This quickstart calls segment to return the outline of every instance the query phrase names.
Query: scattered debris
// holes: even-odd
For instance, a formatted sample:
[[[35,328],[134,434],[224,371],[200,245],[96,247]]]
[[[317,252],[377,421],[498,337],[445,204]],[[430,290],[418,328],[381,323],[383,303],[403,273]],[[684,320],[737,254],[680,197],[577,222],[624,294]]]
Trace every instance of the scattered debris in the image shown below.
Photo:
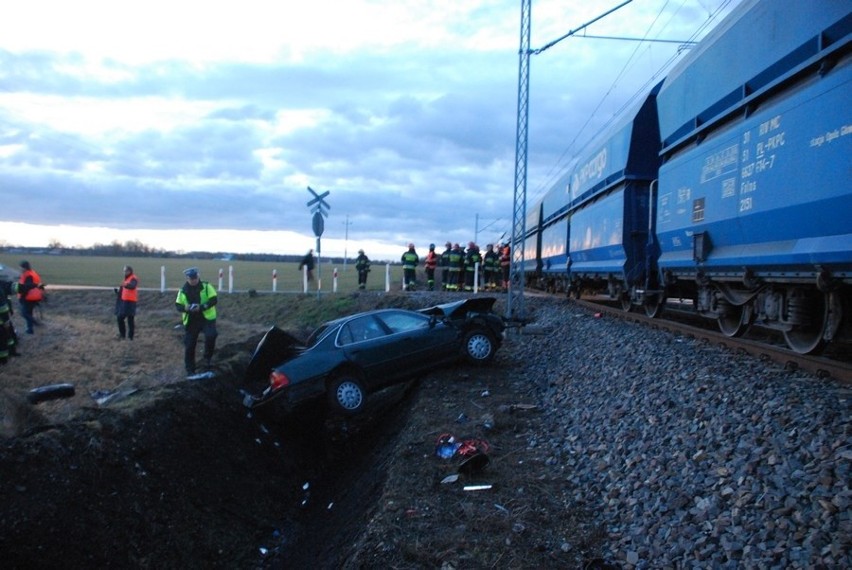
[[[75,388],[73,384],[67,383],[48,385],[36,388],[30,390],[27,396],[28,402],[33,405],[46,401],[71,397],[75,395]]]
[[[130,389],[118,390],[98,390],[90,392],[90,395],[99,406],[104,406],[121,400],[139,391],[139,388],[128,388]]]
[[[199,373],[187,376],[186,380],[198,380],[209,379],[215,377],[215,373],[212,371],[207,371],[205,372]]]

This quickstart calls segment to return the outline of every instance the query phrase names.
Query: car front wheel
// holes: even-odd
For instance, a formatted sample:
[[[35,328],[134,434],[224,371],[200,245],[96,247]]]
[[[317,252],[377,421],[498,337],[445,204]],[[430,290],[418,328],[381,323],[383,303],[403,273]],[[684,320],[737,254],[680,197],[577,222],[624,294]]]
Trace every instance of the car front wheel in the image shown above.
[[[357,414],[363,410],[365,405],[366,395],[362,382],[351,374],[343,374],[335,378],[331,383],[329,387],[328,396],[330,405],[335,409],[346,414],[351,415]]]
[[[493,339],[489,334],[482,330],[472,330],[465,335],[463,347],[464,356],[469,361],[475,364],[484,364],[490,362],[494,356],[495,348],[495,343]]]

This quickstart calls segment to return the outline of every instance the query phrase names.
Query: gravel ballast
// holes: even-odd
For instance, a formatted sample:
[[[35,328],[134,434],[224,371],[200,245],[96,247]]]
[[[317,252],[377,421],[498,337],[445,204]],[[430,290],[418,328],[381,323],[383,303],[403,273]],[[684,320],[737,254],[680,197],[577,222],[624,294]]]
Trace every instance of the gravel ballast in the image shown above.
[[[852,456],[849,389],[834,381],[786,370],[779,365],[635,323],[598,316],[567,301],[526,301],[527,313],[546,334],[522,334],[509,342],[526,363],[523,374],[539,387],[548,430],[530,438],[528,446],[547,450],[548,465],[565,479],[577,507],[596,513],[606,531],[605,560],[626,568],[851,568],[852,522],[850,515],[850,463]]]

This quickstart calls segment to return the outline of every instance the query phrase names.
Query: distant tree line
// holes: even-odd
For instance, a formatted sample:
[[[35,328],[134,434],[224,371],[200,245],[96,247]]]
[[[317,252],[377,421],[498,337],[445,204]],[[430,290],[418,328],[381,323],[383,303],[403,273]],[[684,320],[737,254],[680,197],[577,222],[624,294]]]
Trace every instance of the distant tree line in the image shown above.
[[[131,240],[121,243],[116,240],[108,244],[97,243],[89,247],[67,247],[58,240],[51,240],[46,248],[13,246],[0,241],[0,251],[7,253],[63,255],[101,256],[120,257],[139,257],[209,259],[275,262],[299,262],[304,254],[289,254],[285,255],[266,253],[240,253],[195,251],[189,252],[178,252],[155,248],[147,245],[138,240]],[[340,263],[344,262],[342,257],[323,258],[323,262]]]

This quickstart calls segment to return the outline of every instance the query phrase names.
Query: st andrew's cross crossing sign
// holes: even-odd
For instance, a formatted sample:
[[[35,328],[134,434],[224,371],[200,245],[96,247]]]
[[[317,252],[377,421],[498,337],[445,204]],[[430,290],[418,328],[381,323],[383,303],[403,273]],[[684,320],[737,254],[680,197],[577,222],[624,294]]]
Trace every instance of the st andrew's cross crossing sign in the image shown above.
[[[324,221],[323,217],[328,215],[326,211],[322,209],[324,207],[330,210],[330,205],[324,201],[324,198],[330,195],[330,191],[326,191],[321,194],[317,194],[309,185],[307,188],[315,198],[306,203],[308,207],[314,206],[313,211],[312,226],[315,236],[320,238],[324,230]]]

